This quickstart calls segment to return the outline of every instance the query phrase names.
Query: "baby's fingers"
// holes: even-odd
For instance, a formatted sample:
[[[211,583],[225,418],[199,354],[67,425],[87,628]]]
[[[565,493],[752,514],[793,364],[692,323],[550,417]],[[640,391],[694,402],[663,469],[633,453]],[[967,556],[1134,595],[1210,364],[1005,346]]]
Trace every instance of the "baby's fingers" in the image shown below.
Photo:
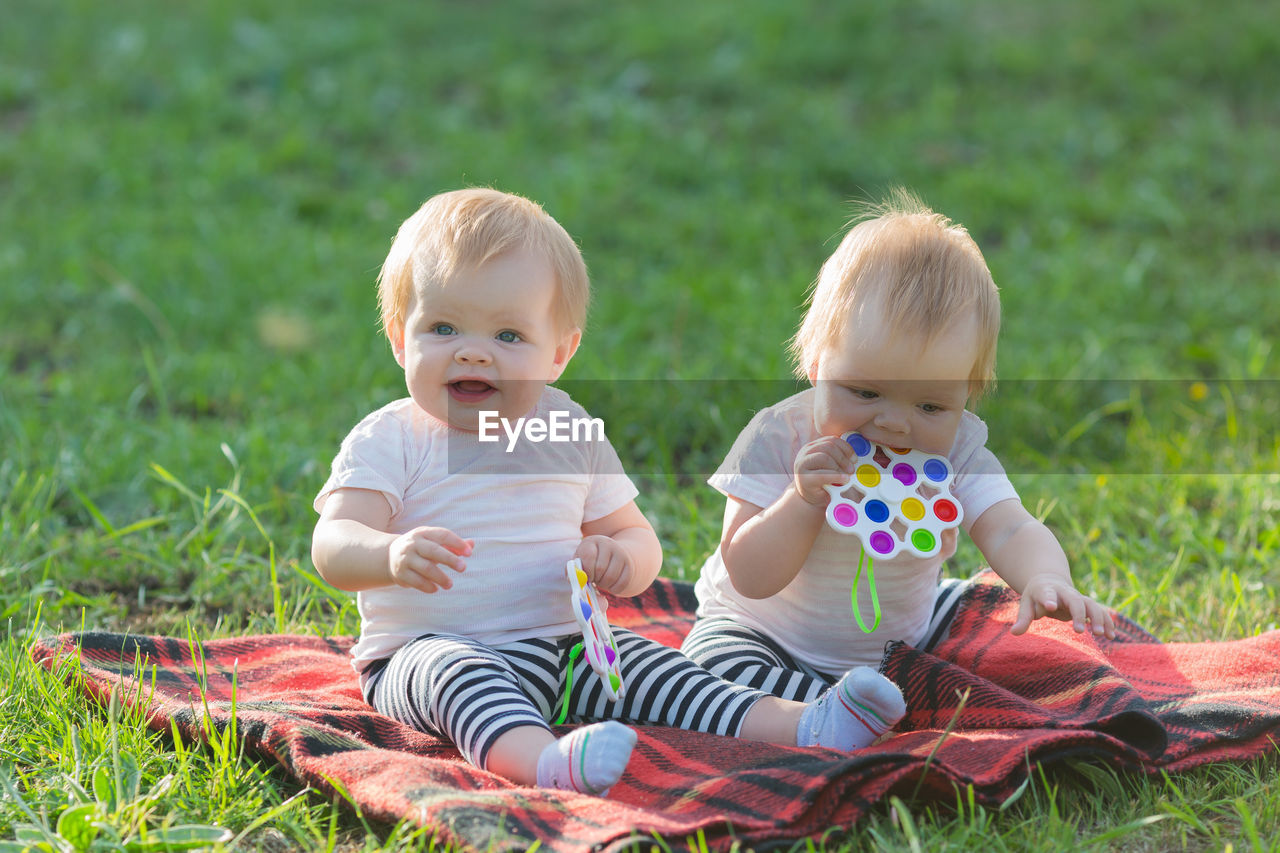
[[[1020,635],[1026,632],[1032,622],[1038,615],[1035,603],[1031,595],[1023,595],[1020,600],[1018,614],[1009,631],[1014,635]]]
[[[1114,620],[1110,609],[1091,599],[1086,599],[1086,607],[1094,634],[1100,636],[1104,635],[1109,639],[1115,639],[1115,629]]]
[[[395,574],[395,578],[400,585],[416,589],[429,594],[452,587],[452,581],[447,572],[437,563],[415,554],[408,557],[401,570]]]
[[[801,478],[812,478],[818,482],[840,485],[847,483],[852,472],[844,468],[835,460],[828,455],[808,457],[802,461],[796,472]]]
[[[614,592],[624,587],[627,573],[627,563],[625,555],[618,553],[616,550],[608,554],[602,553],[597,562],[594,573],[594,582],[599,591]]]
[[[855,456],[849,444],[842,440],[838,440],[828,448],[829,458],[834,468],[846,474],[852,474],[854,469]]]
[[[1061,619],[1067,619],[1066,609],[1060,610],[1060,603],[1057,590],[1051,586],[1042,589],[1038,586],[1036,590],[1029,595],[1038,606],[1037,618],[1048,615]]]
[[[469,556],[474,545],[474,540],[464,539],[450,530],[443,528],[423,527],[414,532],[420,538],[437,544],[448,551],[459,556]]]
[[[1084,597],[1076,593],[1067,596],[1067,607],[1061,618],[1066,621],[1068,612],[1074,631],[1083,634],[1086,630],[1086,622],[1087,610]]]
[[[590,537],[583,539],[575,550],[574,557],[580,560],[584,569],[587,573],[589,577],[593,577],[594,569],[600,553],[599,543]]]
[[[853,467],[853,454],[848,444],[838,438],[827,437],[809,445],[802,453],[799,467],[807,471],[830,471],[851,474]]]
[[[457,572],[465,571],[466,563],[464,557],[457,552],[440,542],[427,539],[417,539],[415,550],[416,555],[431,563],[451,569]],[[466,548],[466,553],[470,553],[470,549]]]

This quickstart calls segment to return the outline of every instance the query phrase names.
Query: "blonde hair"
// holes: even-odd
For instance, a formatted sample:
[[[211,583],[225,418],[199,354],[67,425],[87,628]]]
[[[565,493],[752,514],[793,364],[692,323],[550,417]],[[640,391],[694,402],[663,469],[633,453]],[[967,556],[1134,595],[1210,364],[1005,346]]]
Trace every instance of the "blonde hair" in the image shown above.
[[[820,357],[840,340],[854,309],[873,300],[882,310],[891,331],[923,334],[927,342],[946,330],[954,320],[968,310],[978,322],[979,352],[969,380],[971,397],[979,397],[994,383],[996,346],[1000,322],[999,293],[979,248],[964,228],[932,210],[907,189],[896,188],[880,203],[864,203],[838,248],[823,265],[808,294],[806,316],[789,346],[798,376],[808,378]]]
[[[429,287],[445,287],[457,272],[470,270],[511,251],[527,248],[545,255],[551,264],[559,286],[556,308],[558,319],[564,328],[584,328],[589,298],[589,281],[586,266],[576,243],[559,223],[534,202],[520,196],[485,188],[471,188],[441,193],[430,198],[400,226],[377,279],[378,300],[384,332],[393,343],[402,335],[409,304],[414,292]]]

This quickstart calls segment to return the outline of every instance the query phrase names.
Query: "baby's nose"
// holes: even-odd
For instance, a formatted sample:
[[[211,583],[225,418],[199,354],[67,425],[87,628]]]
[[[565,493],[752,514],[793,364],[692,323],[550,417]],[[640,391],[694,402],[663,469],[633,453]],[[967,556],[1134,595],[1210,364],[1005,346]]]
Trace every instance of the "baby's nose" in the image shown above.
[[[460,363],[474,364],[479,363],[487,363],[491,361],[491,357],[487,350],[482,347],[471,344],[464,344],[459,346],[455,353],[455,360]]]
[[[895,408],[886,408],[877,414],[875,421],[877,427],[883,430],[888,431],[901,432],[905,431],[907,423],[906,418]]]

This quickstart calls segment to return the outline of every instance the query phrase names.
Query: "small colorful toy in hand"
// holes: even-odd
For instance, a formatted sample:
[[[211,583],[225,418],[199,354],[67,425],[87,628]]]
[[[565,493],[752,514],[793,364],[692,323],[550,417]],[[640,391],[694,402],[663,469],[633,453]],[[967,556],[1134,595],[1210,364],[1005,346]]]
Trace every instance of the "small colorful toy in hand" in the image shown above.
[[[871,442],[858,433],[850,432],[841,437],[852,447],[856,457],[854,475],[846,486],[830,485],[826,487],[831,496],[827,511],[828,524],[836,531],[857,536],[870,556],[888,559],[905,550],[920,557],[931,557],[941,549],[941,532],[958,526],[963,519],[962,509],[948,489],[955,472],[945,457],[920,451],[886,448]],[[862,496],[852,499],[844,495],[852,489]]]
[[[828,524],[838,532],[856,536],[862,542],[875,618],[872,628],[866,627],[857,608],[856,598],[857,576],[852,591],[854,614],[864,632],[874,631],[880,620],[880,607],[875,591],[872,563],[873,558],[891,559],[904,550],[921,558],[934,556],[940,550],[943,531],[957,527],[964,518],[961,506],[948,490],[955,473],[946,457],[921,451],[888,448],[872,443],[859,433],[851,432],[841,436],[855,452],[854,474],[848,485],[826,485],[830,498],[826,515]],[[855,492],[857,497],[846,496],[846,492]]]
[[[625,688],[620,671],[618,650],[605,614],[605,607],[597,591],[582,568],[581,560],[575,558],[566,564],[566,574],[571,588],[572,608],[583,635],[583,650],[592,668],[601,677],[607,695],[615,702],[622,698]]]

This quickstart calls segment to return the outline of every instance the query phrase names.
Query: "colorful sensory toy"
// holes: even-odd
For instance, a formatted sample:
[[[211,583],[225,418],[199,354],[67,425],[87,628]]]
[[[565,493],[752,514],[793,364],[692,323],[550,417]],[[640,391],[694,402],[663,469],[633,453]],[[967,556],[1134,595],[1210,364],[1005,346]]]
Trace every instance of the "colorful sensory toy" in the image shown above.
[[[605,614],[605,608],[597,591],[582,568],[581,561],[576,558],[566,564],[566,575],[570,585],[573,611],[583,635],[583,650],[590,665],[603,681],[605,690],[610,699],[616,702],[624,695],[625,689],[619,665],[618,650]]]
[[[827,523],[838,532],[857,536],[870,558],[891,559],[904,550],[919,557],[930,557],[940,552],[942,532],[958,526],[964,518],[961,506],[949,490],[955,472],[946,457],[921,451],[888,448],[872,443],[859,433],[851,432],[841,436],[852,448],[856,457],[854,474],[848,484],[825,486],[831,497],[827,509]],[[845,496],[854,491],[859,497]]]

